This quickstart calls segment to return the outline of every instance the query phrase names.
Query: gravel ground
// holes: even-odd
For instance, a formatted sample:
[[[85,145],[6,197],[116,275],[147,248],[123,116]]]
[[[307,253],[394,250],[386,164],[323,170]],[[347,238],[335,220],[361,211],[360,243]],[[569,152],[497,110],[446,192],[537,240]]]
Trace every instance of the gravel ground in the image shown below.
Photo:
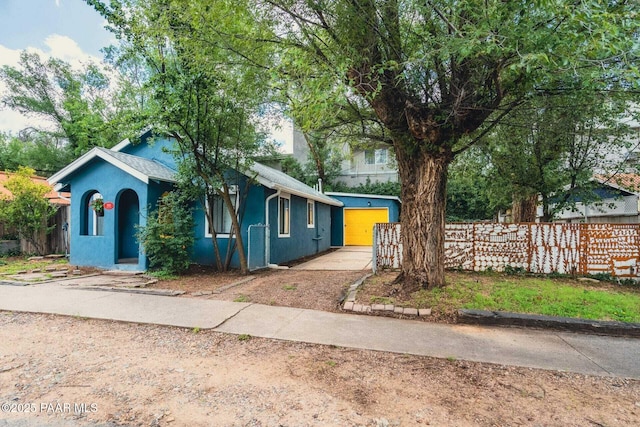
[[[424,425],[447,426],[640,426],[640,382],[546,371],[279,341],[168,327],[129,324],[68,317],[0,312],[0,426],[210,426],[405,426]],[[179,279],[158,281],[153,287],[185,290],[184,298],[214,298],[335,311],[348,286],[365,272],[325,272],[293,270],[263,271],[246,278],[233,273],[211,275],[211,271],[199,270]]]
[[[640,426],[640,382],[546,371],[287,342],[167,327],[130,324],[45,315],[0,312],[0,401],[4,412],[0,412],[0,424],[20,425],[29,420],[48,425],[63,425],[67,422],[131,426],[402,426],[425,425],[448,426]]]
[[[340,302],[349,286],[368,272],[361,271],[326,271],[284,270],[267,270],[255,272],[249,276],[242,276],[235,272],[213,274],[210,270],[201,268],[183,277],[170,280],[160,280],[149,287],[186,291],[183,297],[218,299],[232,301],[252,302],[260,304],[275,305],[327,311],[338,311]]]

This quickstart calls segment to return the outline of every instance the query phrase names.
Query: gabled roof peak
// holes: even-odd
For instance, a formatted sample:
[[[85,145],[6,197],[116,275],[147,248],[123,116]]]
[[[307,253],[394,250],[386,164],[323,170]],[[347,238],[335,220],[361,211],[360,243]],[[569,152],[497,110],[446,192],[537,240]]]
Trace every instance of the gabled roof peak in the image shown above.
[[[149,183],[150,180],[156,180],[168,182],[175,182],[175,171],[156,161],[137,156],[110,150],[102,147],[95,147],[83,155],[49,178],[48,181],[51,185],[58,184],[64,184],[64,180],[94,159],[99,158],[126,172],[145,183]]]

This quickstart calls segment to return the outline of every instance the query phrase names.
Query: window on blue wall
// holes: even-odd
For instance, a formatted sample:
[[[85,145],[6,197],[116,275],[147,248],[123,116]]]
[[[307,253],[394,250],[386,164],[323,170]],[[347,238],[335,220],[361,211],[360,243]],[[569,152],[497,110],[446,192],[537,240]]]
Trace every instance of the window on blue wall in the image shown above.
[[[279,210],[278,214],[279,222],[279,237],[290,237],[290,196],[279,196]]]
[[[312,229],[315,225],[315,202],[312,200],[307,200],[307,227]]]
[[[214,229],[218,237],[227,237],[230,235],[232,228],[232,217],[221,196],[214,195],[211,200],[207,200],[206,206],[212,219],[213,229],[212,228],[207,217],[205,216],[205,237],[211,237]],[[237,186],[229,186],[229,194],[234,210],[237,215],[238,201],[238,195]]]

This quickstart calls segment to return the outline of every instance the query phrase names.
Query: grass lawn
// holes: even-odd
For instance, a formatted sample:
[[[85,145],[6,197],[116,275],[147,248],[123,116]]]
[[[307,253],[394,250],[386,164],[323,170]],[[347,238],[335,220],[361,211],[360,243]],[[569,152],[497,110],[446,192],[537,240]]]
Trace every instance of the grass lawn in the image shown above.
[[[419,308],[431,308],[435,313],[450,314],[461,308],[514,312],[578,318],[640,323],[640,286],[622,286],[608,282],[588,283],[569,278],[560,279],[544,277],[508,275],[497,273],[462,273],[452,272],[447,274],[447,287],[430,291],[421,290],[405,295],[396,291],[386,292],[392,287],[389,283],[395,275],[388,276],[385,280],[381,275],[376,285],[374,278],[372,288],[363,292],[369,302],[389,303]],[[363,303],[368,301],[360,300],[360,291],[357,299]]]
[[[66,258],[54,259],[47,258],[35,260],[28,260],[27,257],[11,257],[7,258],[0,258],[0,275],[10,275],[15,274],[21,271],[29,271],[43,269],[52,266],[61,267],[69,264]]]

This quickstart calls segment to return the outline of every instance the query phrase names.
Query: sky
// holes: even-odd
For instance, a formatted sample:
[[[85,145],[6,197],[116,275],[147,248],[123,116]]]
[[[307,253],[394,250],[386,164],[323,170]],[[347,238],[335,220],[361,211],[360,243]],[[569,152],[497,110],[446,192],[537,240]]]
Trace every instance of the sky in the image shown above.
[[[82,0],[0,0],[0,66],[6,65],[17,66],[20,54],[23,50],[35,51],[44,59],[56,57],[78,67],[91,61],[100,63],[104,57],[100,49],[116,43],[114,35],[104,28],[106,20]],[[49,127],[42,120],[32,116],[28,117],[8,109],[0,104],[0,132],[16,134],[21,130],[31,125]],[[279,126],[270,130],[271,137],[279,143],[283,152],[290,152],[293,148],[293,131],[290,123],[281,122]],[[0,81],[0,96],[8,89]]]
[[[103,58],[100,49],[115,43],[115,37],[104,28],[105,20],[91,7],[82,0],[0,0],[0,66],[5,65],[17,66],[20,52],[24,50],[34,51],[40,54],[41,58],[57,57],[75,65],[92,61],[100,62]],[[14,111],[8,111],[0,104],[0,132],[11,132],[15,134],[38,119],[25,117]],[[6,88],[0,82],[0,95]]]

